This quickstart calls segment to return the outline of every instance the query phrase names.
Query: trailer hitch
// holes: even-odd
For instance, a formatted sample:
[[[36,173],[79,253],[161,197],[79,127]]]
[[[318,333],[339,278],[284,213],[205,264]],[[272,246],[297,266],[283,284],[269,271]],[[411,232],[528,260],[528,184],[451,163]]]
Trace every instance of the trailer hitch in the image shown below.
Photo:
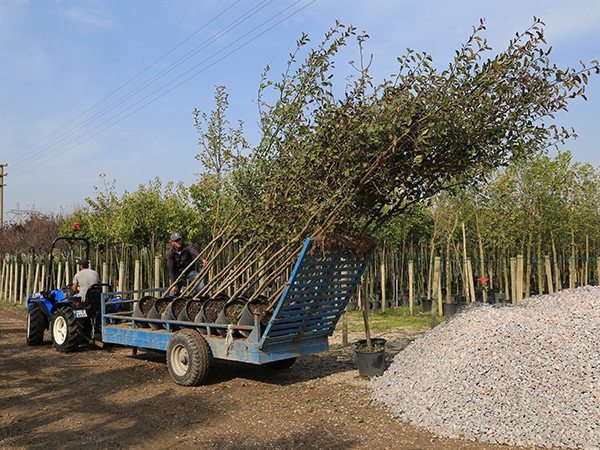
[[[101,341],[99,341],[84,335],[83,333],[79,332],[78,331],[79,336],[81,336],[88,344],[98,346],[96,347],[102,348],[104,347],[104,343]]]

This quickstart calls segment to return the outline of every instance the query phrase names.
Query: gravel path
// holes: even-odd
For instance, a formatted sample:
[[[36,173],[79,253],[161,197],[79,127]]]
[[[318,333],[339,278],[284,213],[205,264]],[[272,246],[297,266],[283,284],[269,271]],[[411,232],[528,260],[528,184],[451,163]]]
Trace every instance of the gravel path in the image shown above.
[[[532,297],[516,305],[473,304],[418,339],[397,355],[389,368],[383,375],[372,380],[373,399],[390,407],[393,416],[426,429],[440,436],[527,447],[600,449],[600,287],[585,287],[561,291],[557,294]]]

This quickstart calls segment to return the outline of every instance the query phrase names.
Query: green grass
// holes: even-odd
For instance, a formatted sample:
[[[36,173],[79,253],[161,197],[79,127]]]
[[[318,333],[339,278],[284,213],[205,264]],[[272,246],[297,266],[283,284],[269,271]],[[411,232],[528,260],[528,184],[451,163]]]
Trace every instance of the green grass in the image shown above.
[[[431,317],[430,313],[422,313],[420,307],[416,307],[412,316],[409,313],[409,307],[397,307],[399,308],[387,309],[384,313],[379,310],[368,310],[369,326],[372,331],[384,331],[390,329],[401,327],[429,327],[431,322]],[[353,311],[345,313],[348,315],[348,328],[349,332],[364,331],[363,316],[362,311]],[[437,317],[437,323],[441,322],[446,318],[442,317]],[[341,327],[341,320],[338,326]]]
[[[0,304],[2,304],[4,306],[12,306],[16,307],[25,306],[17,302],[15,302],[3,299],[0,299]]]

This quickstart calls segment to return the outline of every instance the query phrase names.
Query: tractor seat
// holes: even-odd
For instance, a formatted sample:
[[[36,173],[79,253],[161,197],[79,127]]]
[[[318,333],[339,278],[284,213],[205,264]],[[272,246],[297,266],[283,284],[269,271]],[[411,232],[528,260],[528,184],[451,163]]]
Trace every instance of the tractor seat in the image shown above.
[[[101,295],[105,287],[107,288],[108,292],[112,292],[112,286],[107,283],[96,283],[90,287],[86,293],[85,304],[90,307],[95,307],[99,308],[101,300]]]

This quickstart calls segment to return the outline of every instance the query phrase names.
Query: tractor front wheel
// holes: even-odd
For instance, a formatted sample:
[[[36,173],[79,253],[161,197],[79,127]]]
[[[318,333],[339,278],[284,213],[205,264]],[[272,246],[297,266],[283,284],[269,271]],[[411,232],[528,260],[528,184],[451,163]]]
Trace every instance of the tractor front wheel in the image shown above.
[[[195,386],[201,383],[207,376],[211,365],[212,355],[210,348],[207,342],[199,332],[189,329],[184,329],[175,333],[167,345],[167,365],[170,373],[174,381],[178,384],[184,386]]]
[[[48,326],[49,322],[47,317],[42,310],[37,304],[30,304],[27,320],[27,345],[42,345],[44,333]]]
[[[75,318],[73,314],[73,310],[69,308],[63,308],[56,311],[52,321],[52,339],[53,345],[57,351],[64,352],[69,352],[74,350],[78,347],[83,330],[82,323]]]

